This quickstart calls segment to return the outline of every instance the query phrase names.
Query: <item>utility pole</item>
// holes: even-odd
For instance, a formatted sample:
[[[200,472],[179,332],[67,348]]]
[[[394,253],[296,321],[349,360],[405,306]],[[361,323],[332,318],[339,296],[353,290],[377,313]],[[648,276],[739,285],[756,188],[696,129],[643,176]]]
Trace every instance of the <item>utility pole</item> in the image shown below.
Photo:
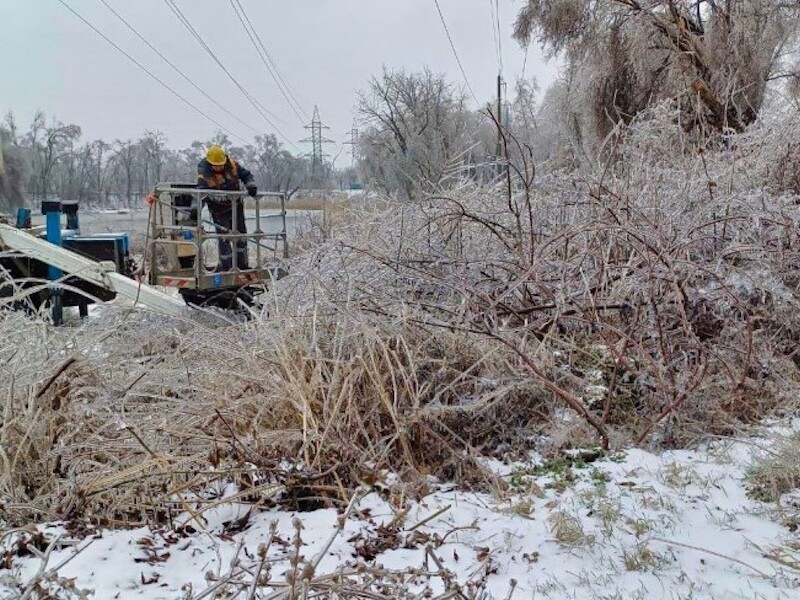
[[[311,158],[312,164],[312,180],[313,184],[321,183],[325,175],[325,159],[329,157],[323,150],[323,145],[327,143],[334,143],[334,141],[323,137],[323,130],[330,128],[322,123],[317,105],[315,106],[312,121],[310,125],[306,125],[305,129],[311,129],[311,137],[300,141],[303,143],[312,143],[312,153],[305,155]]]

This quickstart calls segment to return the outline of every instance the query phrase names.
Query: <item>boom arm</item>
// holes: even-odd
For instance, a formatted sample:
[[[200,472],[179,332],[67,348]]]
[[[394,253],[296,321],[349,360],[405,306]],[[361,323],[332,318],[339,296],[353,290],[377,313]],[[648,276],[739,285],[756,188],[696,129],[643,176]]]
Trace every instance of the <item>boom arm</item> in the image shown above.
[[[140,304],[162,314],[174,316],[186,316],[187,310],[182,301],[167,295],[146,284],[138,282],[116,272],[112,263],[107,263],[95,261],[36,237],[6,224],[0,223],[0,249],[4,246],[75,276],[114,292],[132,301],[136,304]]]

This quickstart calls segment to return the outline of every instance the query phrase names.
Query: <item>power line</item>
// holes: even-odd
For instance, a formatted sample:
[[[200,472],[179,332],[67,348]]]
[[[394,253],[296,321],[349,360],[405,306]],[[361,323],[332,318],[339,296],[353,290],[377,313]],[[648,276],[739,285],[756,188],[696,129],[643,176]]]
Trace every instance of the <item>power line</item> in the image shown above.
[[[167,84],[154,74],[127,52],[124,50],[76,11],[64,0],[57,0],[67,9],[118,51],[163,87],[181,100],[188,106],[215,125],[224,132],[246,143],[244,138],[230,131]]]
[[[502,71],[501,63],[502,64],[500,45],[498,34],[497,21],[495,9],[495,4],[494,0],[488,0],[491,16],[491,25],[495,49],[497,64],[498,62],[498,69]]]
[[[254,107],[270,125],[277,130],[277,126],[272,122],[271,117],[277,120],[281,120],[279,117],[267,109],[248,92],[230,72],[227,68],[208,45],[177,5],[174,0],[164,0],[165,4],[169,7],[181,23],[231,80]]]
[[[229,0],[232,7],[269,74],[277,85],[280,91],[293,111],[303,124],[309,117],[301,105],[280,71],[275,61],[271,56],[247,13],[239,0]]]
[[[297,109],[277,78],[270,65],[265,58],[254,37],[250,30],[251,25],[240,13],[241,4],[237,7],[238,2],[230,0],[230,4],[262,62],[270,75],[277,85],[281,93],[301,123],[305,122],[303,116],[301,116]]]
[[[247,91],[231,73],[220,60],[176,4],[174,0],[164,0],[165,4],[169,7],[178,19],[190,33],[198,43],[212,58],[231,80],[245,97],[256,109],[270,126],[289,144],[299,151],[300,150],[280,129],[270,118],[270,116],[277,120],[282,120],[267,109]]]
[[[290,84],[283,75],[277,63],[266,47],[257,30],[251,23],[252,28],[256,38],[265,55],[273,67],[276,74],[292,97],[300,110],[307,118],[310,118],[308,113],[304,108],[302,104],[298,99],[301,100],[306,101]],[[239,1],[240,0],[236,0],[245,15],[244,10]]]
[[[451,48],[460,69],[463,77],[470,92],[476,103],[480,104],[479,100],[474,92],[460,58],[457,52],[451,36],[444,16],[438,0],[434,0],[439,16],[443,26]]]
[[[494,0],[495,12],[496,26],[497,32],[498,54],[500,70],[502,75],[504,68],[503,60],[502,39],[502,32],[500,12],[499,0]]]
[[[133,26],[111,6],[104,0],[100,0],[117,18],[145,44],[167,64],[185,80],[206,98],[232,118],[256,134],[261,133],[261,131],[244,121],[220,103],[197,84],[143,36],[139,33],[137,29]]]
[[[242,12],[250,23],[254,34],[265,55],[273,67],[276,74],[283,84],[286,89],[294,99],[299,109],[307,119],[310,119],[309,114],[298,100],[298,95],[301,100],[305,100],[289,83],[283,75],[277,63],[266,47],[257,30],[245,13],[244,9],[239,0],[236,0]]]

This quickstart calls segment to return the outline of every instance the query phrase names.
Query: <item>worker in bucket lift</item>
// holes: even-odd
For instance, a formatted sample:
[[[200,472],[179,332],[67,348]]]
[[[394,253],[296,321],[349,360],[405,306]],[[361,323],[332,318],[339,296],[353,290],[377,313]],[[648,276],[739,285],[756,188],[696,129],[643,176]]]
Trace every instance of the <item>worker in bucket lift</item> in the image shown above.
[[[226,154],[220,146],[214,144],[208,148],[206,156],[198,165],[197,189],[240,191],[240,183],[244,185],[250,197],[256,196],[257,190],[252,173]],[[218,234],[247,233],[244,210],[244,204],[241,197],[228,199],[205,197],[206,201]],[[219,238],[218,243],[220,263],[217,270],[227,271],[232,269],[232,248],[230,240]],[[236,261],[238,269],[248,269],[247,240],[237,240],[236,245]],[[233,218],[233,202],[236,202],[236,225],[234,229]]]

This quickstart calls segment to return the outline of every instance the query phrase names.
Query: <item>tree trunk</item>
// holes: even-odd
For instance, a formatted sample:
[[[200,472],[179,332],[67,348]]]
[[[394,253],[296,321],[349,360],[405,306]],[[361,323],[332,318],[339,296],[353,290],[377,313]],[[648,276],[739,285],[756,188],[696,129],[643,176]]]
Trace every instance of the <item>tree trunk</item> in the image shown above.
[[[691,85],[692,90],[698,95],[705,106],[711,111],[713,118],[710,122],[716,129],[721,130],[727,127],[734,129],[737,133],[741,133],[745,129],[737,117],[732,111],[726,111],[725,108],[702,79],[698,78]]]

